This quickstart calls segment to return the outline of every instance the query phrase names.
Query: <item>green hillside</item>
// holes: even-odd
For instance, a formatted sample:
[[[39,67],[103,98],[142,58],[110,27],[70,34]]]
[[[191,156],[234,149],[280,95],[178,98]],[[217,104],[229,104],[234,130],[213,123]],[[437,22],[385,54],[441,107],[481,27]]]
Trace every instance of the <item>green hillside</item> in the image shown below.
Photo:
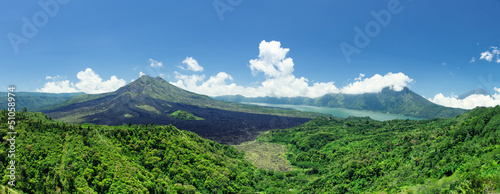
[[[465,112],[467,110],[446,107],[435,104],[406,88],[401,91],[396,91],[386,88],[379,93],[349,94],[336,93],[334,94],[327,94],[323,96],[315,98],[301,97],[283,97],[279,98],[273,97],[264,97],[248,98],[241,96],[224,96],[216,97],[216,99],[232,102],[252,102],[278,104],[303,105],[326,107],[343,108],[358,110],[364,110],[395,114],[421,118],[449,118]]]
[[[27,92],[16,92],[16,103],[19,110],[25,107],[30,111],[38,111],[44,109],[49,108],[53,106],[66,101],[74,97],[83,94],[81,93],[67,93],[57,94],[49,93]],[[0,92],[0,96],[3,96],[0,99],[0,104],[5,107],[0,107],[0,108],[7,109],[7,92]]]
[[[276,130],[270,131],[259,137],[259,141],[283,144],[289,148],[288,159],[292,164],[306,170],[306,174],[315,175],[319,177],[305,184],[304,193],[356,193],[360,192],[421,193],[500,193],[500,106],[493,108],[478,108],[465,114],[449,119],[437,119],[417,121],[407,120],[397,120],[382,122],[372,120],[368,118],[350,118],[346,119],[318,118],[301,126],[283,130]]]
[[[243,158],[244,154],[232,147],[201,138],[192,132],[182,131],[172,126],[143,125],[121,126],[111,127],[107,126],[86,124],[82,125],[57,122],[40,113],[28,113],[17,112],[18,119],[16,143],[16,162],[19,175],[15,189],[28,193],[177,193],[250,193],[261,190],[272,189],[276,186],[286,188],[290,179],[279,172],[276,178],[273,172],[258,169]],[[6,154],[9,144],[3,144],[0,153],[0,170],[3,174],[1,184],[6,185],[8,181],[6,165],[10,160]],[[2,110],[0,114],[0,135],[7,140],[6,111]]]
[[[172,126],[147,125],[115,126],[84,124],[70,124],[54,121],[42,113],[17,112],[16,162],[19,175],[16,190],[28,193],[251,193],[259,192],[266,193],[500,193],[500,106],[493,108],[478,108],[454,118],[415,121],[409,120],[375,121],[368,118],[317,118],[303,125],[287,129],[269,131],[260,136],[257,142],[237,146],[240,151],[232,147],[201,138],[192,132],[179,130]],[[6,166],[9,160],[6,152],[9,146],[7,142],[7,111],[1,110],[0,115],[0,134],[4,141],[0,154],[0,171],[4,174],[0,184],[7,185]],[[259,169],[245,158],[268,170]]]
[[[183,120],[204,120],[204,119],[193,115],[193,114],[186,111],[181,110],[177,110],[179,111],[176,111],[171,114],[170,113],[170,117],[172,117]]]

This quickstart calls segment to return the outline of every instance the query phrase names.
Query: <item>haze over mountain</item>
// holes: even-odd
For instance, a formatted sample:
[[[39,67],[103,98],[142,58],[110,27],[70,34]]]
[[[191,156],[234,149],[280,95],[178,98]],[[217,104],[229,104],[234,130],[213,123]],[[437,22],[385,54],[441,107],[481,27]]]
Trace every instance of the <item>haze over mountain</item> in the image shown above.
[[[233,102],[253,102],[279,104],[306,105],[328,107],[345,108],[359,110],[364,110],[381,112],[394,114],[398,114],[421,118],[432,118],[439,117],[443,118],[452,117],[465,112],[465,110],[456,108],[450,108],[435,104],[410,90],[410,89],[406,87],[401,91],[395,91],[389,88],[385,88],[379,93],[349,94],[337,93],[327,94],[317,98],[299,97],[283,97],[279,98],[275,97],[267,97],[247,98],[243,96],[226,96],[214,97],[216,99]]]
[[[87,94],[81,95],[71,99],[50,110],[44,110],[43,112],[55,119],[72,123],[90,123],[108,125],[137,124],[172,124],[181,129],[193,131],[203,137],[223,143],[236,143],[253,139],[261,131],[278,128],[286,128],[299,125],[320,114],[303,113],[292,110],[270,108],[217,101],[207,96],[197,94],[183,90],[171,84],[159,77],[155,78],[145,75],[135,81],[113,92],[95,95]]]

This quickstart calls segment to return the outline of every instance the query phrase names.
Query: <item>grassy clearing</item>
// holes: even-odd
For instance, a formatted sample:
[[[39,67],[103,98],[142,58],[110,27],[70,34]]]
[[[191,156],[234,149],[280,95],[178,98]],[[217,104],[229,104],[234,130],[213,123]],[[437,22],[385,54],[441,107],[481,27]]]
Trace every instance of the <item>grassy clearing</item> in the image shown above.
[[[193,114],[186,111],[180,110],[178,110],[173,113],[169,115],[171,117],[183,120],[204,120],[203,118],[195,116]]]
[[[155,108],[149,105],[137,105],[136,107],[147,111],[154,112],[157,114],[161,114],[162,113]]]
[[[258,167],[270,170],[271,169],[277,171],[292,171],[294,166],[291,166],[289,161],[286,158],[286,153],[287,149],[284,145],[272,143],[255,141],[249,141],[251,142],[246,142],[239,145],[234,145],[235,149],[242,150],[245,152],[245,159],[251,162]]]
[[[0,194],[18,194],[23,193],[12,189],[8,186],[0,185]]]

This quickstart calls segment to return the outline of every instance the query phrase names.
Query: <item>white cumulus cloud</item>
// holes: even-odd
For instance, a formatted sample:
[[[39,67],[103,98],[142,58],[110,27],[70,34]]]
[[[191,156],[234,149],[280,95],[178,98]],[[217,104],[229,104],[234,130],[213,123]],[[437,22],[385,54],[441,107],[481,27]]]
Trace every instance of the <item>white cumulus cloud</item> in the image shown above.
[[[333,93],[340,92],[333,82],[323,82],[309,83],[308,79],[303,77],[298,78],[293,75],[294,67],[293,59],[285,57],[290,49],[281,47],[281,43],[277,41],[269,41],[271,42],[262,41],[259,46],[259,53],[258,58],[249,61],[252,74],[256,75],[261,72],[266,76],[266,80],[260,83],[260,85],[252,87],[239,86],[232,82],[234,77],[224,72],[220,72],[215,76],[211,76],[205,81],[205,75],[185,75],[175,72],[177,81],[171,83],[177,86],[190,91],[211,96],[230,95],[243,95],[248,97],[267,96],[281,97],[304,96],[315,97],[323,95],[327,93]]]
[[[187,69],[192,71],[199,72],[204,70],[204,68],[198,64],[197,60],[196,60],[192,57],[186,57],[186,59],[182,61],[182,63],[187,65]],[[178,66],[182,69],[186,69],[184,67],[180,66]]]
[[[163,63],[161,61],[157,61],[153,59],[149,59],[150,65],[150,66],[154,68],[157,67],[155,68],[163,67]]]
[[[75,84],[78,89],[83,92],[89,94],[104,93],[114,91],[123,86],[126,84],[126,81],[122,79],[118,79],[117,77],[113,75],[109,80],[103,81],[102,78],[91,69],[87,68],[85,71],[81,71],[77,74],[77,78],[81,81]]]
[[[277,77],[290,76],[294,70],[293,66],[294,66],[293,60],[290,58],[285,58],[287,53],[289,52],[289,48],[282,48],[280,42],[276,41],[269,41],[271,42],[262,41],[259,46],[259,55],[257,59],[250,60],[250,67],[252,74],[256,75],[259,72],[263,72],[266,76],[271,77]]]
[[[369,92],[372,93],[381,92],[383,88],[388,87],[396,91],[400,91],[414,80],[402,73],[389,73],[383,76],[377,74],[369,78],[364,78],[366,74],[361,74],[354,82],[341,89],[337,88],[333,82],[310,82],[306,77],[297,77],[293,74],[294,68],[294,64],[293,59],[286,56],[290,49],[281,47],[281,43],[277,41],[262,41],[259,45],[259,53],[258,57],[249,61],[249,66],[253,76],[262,73],[265,75],[266,79],[255,86],[242,86],[232,83],[233,77],[225,72],[220,72],[215,76],[211,76],[208,78],[203,74],[185,75],[175,71],[176,81],[170,83],[182,88],[194,92],[211,96],[232,95],[241,95],[249,97],[267,96],[278,97],[293,97],[297,96],[316,97],[331,93],[338,93],[340,92],[352,94],[365,93]]]
[[[484,60],[490,62],[494,61],[492,62],[500,63],[500,51],[498,47],[492,46],[489,48],[492,49],[481,53],[481,55],[480,60]]]
[[[44,87],[41,89],[37,89],[37,92],[52,93],[71,93],[80,92],[75,88],[74,84],[69,82],[69,80],[56,80],[49,82],[45,83]]]
[[[481,59],[491,62],[493,58],[493,54],[491,52],[487,51],[483,52],[481,54],[480,60]]]
[[[413,82],[413,79],[402,73],[394,73],[396,74],[390,72],[383,76],[378,74],[376,74],[369,78],[363,78],[365,74],[361,74],[360,77],[355,79],[355,82],[349,84],[341,89],[341,93],[351,94],[374,93],[381,92],[383,88],[389,87],[391,89],[395,91],[400,91],[407,87],[409,83]]]
[[[458,96],[454,95],[447,97],[440,93],[434,96],[434,98],[429,98],[429,102],[430,101],[437,104],[449,107],[468,109],[472,109],[479,106],[480,107],[491,107],[495,106],[500,105],[500,88],[494,87],[495,94],[491,95],[475,94],[469,96],[464,99],[459,99]]]
[[[111,76],[109,80],[103,81],[101,77],[97,74],[90,68],[88,68],[84,71],[77,72],[78,83],[72,83],[68,80],[57,80],[58,76],[54,77],[48,76],[45,78],[48,80],[53,80],[46,83],[43,88],[35,90],[38,92],[55,93],[65,93],[82,92],[92,94],[111,92],[116,90],[121,87],[127,83],[122,79],[118,79],[115,75]]]
[[[175,71],[174,73],[175,75],[175,79],[177,79],[177,82],[172,83],[177,86],[185,89],[189,89],[191,91],[196,92],[198,91],[197,88],[198,83],[203,81],[205,77],[205,75],[198,75],[194,74],[189,76],[190,75],[185,75],[178,73],[180,72]]]

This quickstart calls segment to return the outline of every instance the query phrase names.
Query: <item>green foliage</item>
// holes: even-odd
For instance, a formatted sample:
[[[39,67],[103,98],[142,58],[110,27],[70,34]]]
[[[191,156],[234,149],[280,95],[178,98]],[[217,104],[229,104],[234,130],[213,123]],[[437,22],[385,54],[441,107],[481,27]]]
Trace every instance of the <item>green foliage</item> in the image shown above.
[[[457,117],[448,119],[375,121],[368,118],[317,118],[303,125],[289,129],[268,131],[261,135],[255,145],[248,143],[237,147],[247,154],[232,147],[201,138],[192,132],[178,130],[175,126],[139,125],[110,126],[87,124],[70,124],[54,121],[42,113],[17,112],[16,162],[19,175],[18,183],[13,189],[27,193],[254,193],[377,193],[500,193],[500,106],[493,108],[478,108]],[[3,140],[0,152],[0,170],[3,174],[0,180],[0,185],[7,185],[6,169],[9,159],[7,155],[7,111],[0,110],[0,134]],[[268,167],[290,161],[293,169],[258,168],[245,159],[254,154],[268,157]]]
[[[15,190],[14,190],[8,186],[6,186],[0,185],[0,194],[19,194],[23,192],[19,192]]]
[[[258,167],[270,170],[271,169],[275,171],[292,171],[294,166],[291,166],[289,161],[286,158],[286,153],[287,149],[284,145],[272,143],[255,141],[248,141],[250,142],[245,142],[239,145],[235,145],[234,147],[239,150],[243,150],[245,153],[245,159],[251,162]]]
[[[50,120],[48,116],[40,113],[16,112],[17,123],[16,128],[18,135],[16,139],[16,162],[19,175],[17,184],[14,189],[28,193],[51,193],[55,192],[70,193],[228,193],[251,193],[273,189],[277,186],[285,188],[291,181],[281,173],[269,175],[267,171],[259,170],[249,162],[243,159],[243,153],[228,145],[222,145],[216,142],[202,138],[191,132],[179,130],[173,126],[143,125],[133,125],[111,126],[87,124],[69,124]],[[0,170],[2,177],[0,185],[7,185],[6,169],[9,159],[5,151],[0,151]],[[7,111],[0,109],[0,134],[4,142],[8,138],[7,129]],[[3,143],[1,150],[7,150],[9,144]]]
[[[193,114],[186,111],[180,110],[178,110],[169,115],[171,117],[183,120],[204,120],[204,119],[193,115]]]
[[[59,103],[61,103],[69,99],[83,93],[75,93],[57,94],[49,93],[27,92],[16,92],[15,97],[17,106],[20,109],[24,107],[29,111],[36,111],[51,107]],[[6,109],[8,101],[7,94],[6,92],[0,92],[0,96],[3,96],[0,99],[0,104],[4,107],[0,107],[0,109]]]
[[[145,104],[141,104],[143,105],[137,105],[136,107],[147,111],[156,113],[157,114],[161,114],[161,112],[157,110],[157,109],[152,106]],[[127,117],[127,115],[124,116]],[[130,117],[129,115],[128,119]]]
[[[416,121],[410,120],[397,120],[382,122],[372,120],[368,118],[350,118],[346,119],[324,118],[317,118],[301,126],[288,129],[270,131],[259,137],[259,141],[283,144],[289,147],[288,158],[292,164],[307,170],[306,175],[316,175],[320,177],[307,183],[305,192],[319,193],[378,192],[436,193],[445,192],[479,193],[500,192],[500,106],[493,108],[478,108],[458,117],[449,119],[437,119]]]

